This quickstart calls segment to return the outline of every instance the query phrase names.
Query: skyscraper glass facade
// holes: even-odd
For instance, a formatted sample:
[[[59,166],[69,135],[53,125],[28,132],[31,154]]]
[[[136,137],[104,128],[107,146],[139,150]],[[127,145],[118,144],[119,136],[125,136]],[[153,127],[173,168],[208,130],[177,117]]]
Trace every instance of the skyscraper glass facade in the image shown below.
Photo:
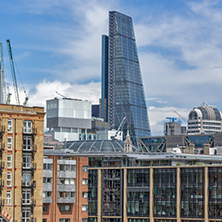
[[[130,135],[134,145],[136,145],[138,137],[150,136],[150,129],[145,99],[143,86],[140,69],[134,33],[132,21],[131,17],[125,15],[115,11],[111,11],[109,14],[109,60],[108,83],[108,120],[113,128],[117,129],[124,117],[126,117],[126,122],[123,127],[123,132],[125,137],[127,130],[127,125],[129,125],[130,131]]]

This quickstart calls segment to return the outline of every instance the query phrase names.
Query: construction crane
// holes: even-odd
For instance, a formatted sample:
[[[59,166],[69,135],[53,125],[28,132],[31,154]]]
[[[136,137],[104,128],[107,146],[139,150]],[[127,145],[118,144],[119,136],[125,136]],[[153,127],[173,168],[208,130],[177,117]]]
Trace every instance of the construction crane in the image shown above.
[[[3,51],[3,46],[1,42],[0,45],[0,103],[5,103],[6,98],[5,97],[5,83],[4,70],[4,66]]]
[[[174,113],[175,113],[182,119],[187,123],[187,120],[181,116],[178,112],[174,111]]]
[[[18,89],[16,77],[14,63],[12,53],[10,41],[8,38],[6,41],[7,43],[9,56],[11,71],[13,83],[15,95],[16,103],[18,105],[20,105],[20,103]]]
[[[7,87],[8,91],[7,95],[6,104],[10,104],[11,99],[11,95],[12,95],[9,91],[9,87]]]
[[[111,138],[111,139],[116,140],[117,140],[117,136],[121,129],[121,128],[124,124],[126,120],[126,115],[122,120],[114,136],[112,137]]]

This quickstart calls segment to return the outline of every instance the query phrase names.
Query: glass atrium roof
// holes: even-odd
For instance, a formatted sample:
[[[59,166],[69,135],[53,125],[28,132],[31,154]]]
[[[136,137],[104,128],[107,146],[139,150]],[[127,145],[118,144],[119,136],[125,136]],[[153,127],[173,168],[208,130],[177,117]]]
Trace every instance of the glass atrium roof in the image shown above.
[[[113,140],[98,140],[94,141],[88,140],[86,141],[67,141],[65,145],[66,149],[73,150],[71,151],[79,153],[92,152],[92,153],[99,152],[103,152],[101,153],[108,152],[116,152],[121,153],[119,152],[125,153],[124,150],[124,143],[123,141]],[[135,152],[138,149],[134,146],[132,146],[133,151]]]

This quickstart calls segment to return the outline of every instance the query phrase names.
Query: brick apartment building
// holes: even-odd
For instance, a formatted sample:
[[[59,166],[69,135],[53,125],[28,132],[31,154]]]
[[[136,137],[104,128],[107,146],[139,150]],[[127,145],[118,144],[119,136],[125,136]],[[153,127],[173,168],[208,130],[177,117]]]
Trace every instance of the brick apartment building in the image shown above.
[[[6,222],[10,221],[19,222],[28,222],[33,221],[38,222],[42,222],[42,209],[43,175],[42,177],[43,169],[43,144],[44,112],[44,108],[40,107],[27,107],[12,105],[1,104],[0,107],[0,190],[1,194],[0,201],[0,221]]]

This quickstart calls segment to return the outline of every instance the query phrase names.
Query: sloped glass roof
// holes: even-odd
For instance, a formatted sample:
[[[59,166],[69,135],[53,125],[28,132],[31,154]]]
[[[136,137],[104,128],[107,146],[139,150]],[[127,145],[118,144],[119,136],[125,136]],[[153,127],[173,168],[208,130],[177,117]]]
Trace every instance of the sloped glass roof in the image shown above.
[[[113,140],[98,140],[94,141],[89,140],[85,141],[69,141],[65,143],[65,148],[68,149],[73,150],[71,151],[81,153],[90,152],[94,153],[97,152],[103,152],[101,153],[110,152],[124,152],[124,143],[123,141]],[[132,146],[133,151],[135,152],[138,149],[134,146]]]

